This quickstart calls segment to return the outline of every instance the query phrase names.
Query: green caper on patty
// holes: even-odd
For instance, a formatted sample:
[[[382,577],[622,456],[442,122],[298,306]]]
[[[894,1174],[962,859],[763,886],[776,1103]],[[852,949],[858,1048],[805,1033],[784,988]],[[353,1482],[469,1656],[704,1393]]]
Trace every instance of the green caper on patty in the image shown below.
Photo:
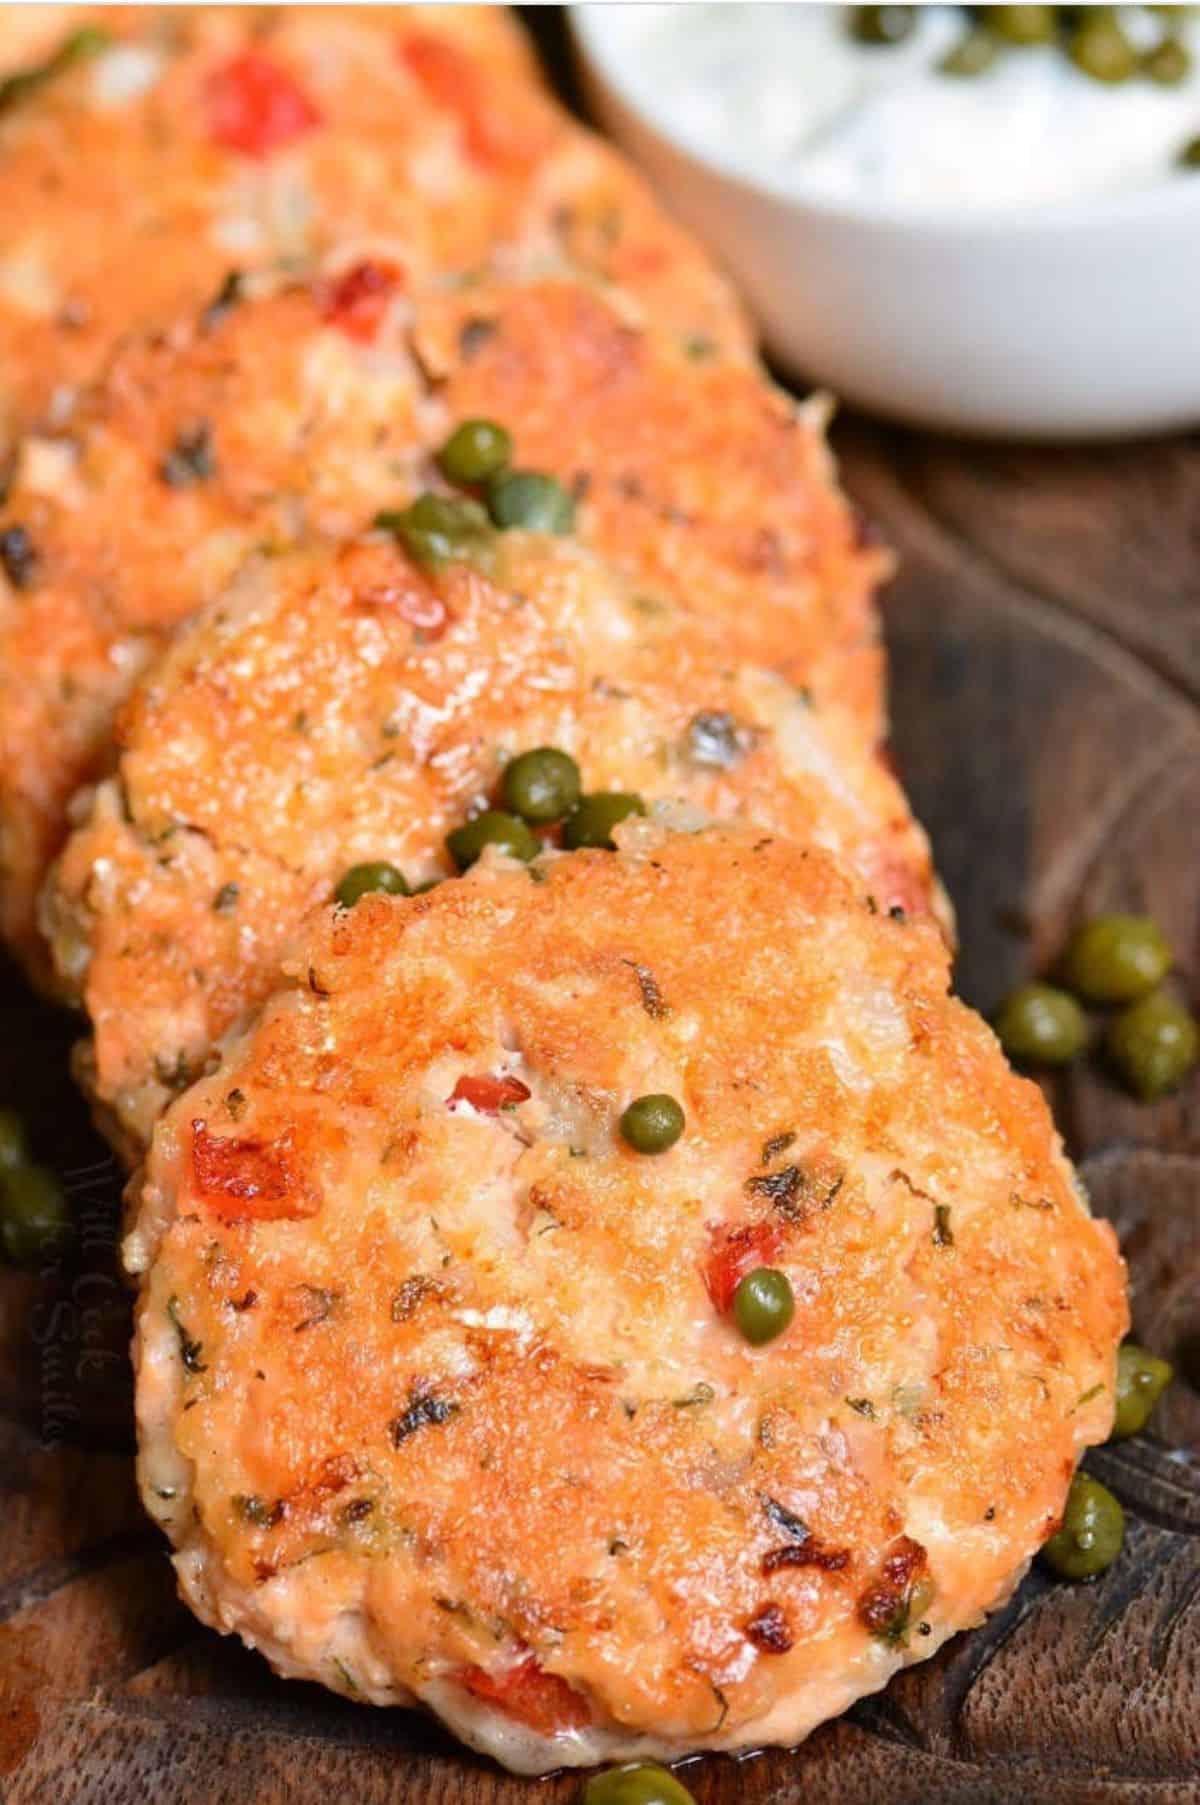
[[[795,1309],[794,1293],[786,1274],[776,1269],[763,1266],[755,1269],[742,1278],[735,1291],[732,1305],[735,1322],[744,1339],[754,1346],[764,1345],[782,1334],[791,1323]]]
[[[481,484],[496,475],[507,466],[512,454],[512,437],[503,426],[486,419],[468,419],[459,425],[437,454],[436,461],[443,475],[451,482],[463,485]]]
[[[338,905],[350,909],[366,894],[378,891],[393,895],[409,895],[409,887],[403,873],[394,865],[384,860],[357,864],[347,870],[336,887],[334,897]]]
[[[1106,1043],[1108,1055],[1133,1092],[1144,1101],[1154,1101],[1180,1084],[1195,1064],[1200,1047],[1200,1033],[1192,1013],[1167,992],[1158,990],[1126,1008],[1110,1022]]]
[[[1140,1433],[1148,1421],[1157,1403],[1174,1376],[1172,1365],[1133,1341],[1127,1341],[1119,1348],[1116,1389],[1116,1408],[1111,1440],[1123,1440]]]
[[[676,1098],[664,1093],[653,1093],[637,1098],[627,1106],[621,1116],[619,1126],[622,1137],[630,1147],[643,1154],[656,1154],[666,1151],[678,1141],[685,1127],[685,1115]]]
[[[1079,996],[1096,1003],[1130,1002],[1145,995],[1163,980],[1171,964],[1171,949],[1159,926],[1149,917],[1113,913],[1095,918],[1082,925],[1071,938],[1062,962],[1062,979]]]
[[[596,792],[584,796],[566,820],[563,831],[563,845],[571,851],[586,848],[614,849],[613,829],[631,815],[643,815],[647,812],[642,798],[633,792]]]
[[[1124,1516],[1120,1504],[1109,1490],[1088,1474],[1076,1472],[1069,1491],[1061,1526],[1041,1549],[1042,1560],[1060,1577],[1075,1581],[1093,1578],[1112,1565],[1121,1549],[1124,1532]]]
[[[463,872],[480,857],[487,846],[494,846],[508,855],[524,861],[532,860],[541,849],[538,841],[524,820],[517,816],[504,811],[489,808],[446,836],[446,846],[458,869]]]
[[[995,1031],[1007,1055],[1016,1061],[1033,1065],[1062,1065],[1073,1059],[1087,1043],[1088,1027],[1084,1012],[1073,996],[1048,984],[1036,982],[1021,986],[1006,999],[995,1019]]]
[[[573,809],[580,799],[582,783],[579,767],[570,755],[554,747],[539,747],[519,755],[506,765],[501,780],[501,797],[506,809],[528,821],[546,824],[560,819]]]
[[[656,1764],[639,1762],[616,1768],[594,1776],[585,1783],[579,1805],[695,1805],[694,1797],[669,1771]]]
[[[468,562],[487,568],[493,549],[493,537],[487,514],[480,504],[466,497],[446,496],[429,491],[421,494],[404,510],[382,512],[376,516],[375,525],[392,533],[403,545],[415,562],[434,569],[455,561]]]
[[[555,534],[565,534],[572,530],[575,520],[575,502],[571,495],[555,477],[535,471],[505,470],[489,481],[487,489],[488,508],[494,524],[503,529],[517,528]]]

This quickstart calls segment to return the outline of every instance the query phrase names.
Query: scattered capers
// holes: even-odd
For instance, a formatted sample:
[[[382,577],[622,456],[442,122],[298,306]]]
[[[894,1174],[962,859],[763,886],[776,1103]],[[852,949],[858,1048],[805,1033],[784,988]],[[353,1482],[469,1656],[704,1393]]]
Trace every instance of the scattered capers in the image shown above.
[[[402,873],[396,866],[384,861],[360,863],[348,869],[337,885],[334,894],[335,901],[345,908],[351,908],[366,894],[377,891],[393,895],[409,895],[409,887]]]
[[[487,567],[493,550],[493,538],[487,514],[480,504],[468,498],[446,496],[426,491],[403,510],[383,512],[376,516],[375,525],[394,534],[416,562],[435,569],[449,562],[464,561]]]
[[[26,1163],[29,1157],[28,1145],[23,1124],[17,1113],[9,1108],[0,1108],[0,1173],[16,1168]]]
[[[515,858],[529,862],[540,850],[539,843],[524,820],[504,811],[488,809],[446,836],[446,846],[459,870],[464,871],[480,857],[486,847],[490,845]]]
[[[993,65],[1000,52],[999,42],[990,30],[983,26],[977,26],[970,29],[944,56],[938,66],[941,73],[961,77],[972,77],[983,73]]]
[[[754,1346],[764,1345],[784,1332],[793,1319],[795,1308],[794,1294],[787,1276],[779,1270],[763,1266],[755,1269],[742,1278],[734,1292],[733,1307],[734,1318],[743,1337]]]
[[[1006,999],[996,1018],[995,1029],[1002,1046],[1011,1059],[1030,1064],[1057,1065],[1066,1063],[1076,1056],[1086,1044],[1088,1033],[1086,1018],[1077,1001],[1068,993],[1047,984],[1034,982],[1021,986]]]
[[[575,503],[568,491],[552,476],[533,471],[505,470],[490,480],[487,489],[488,505],[492,520],[500,529],[516,528],[556,534],[569,533],[574,525]]]
[[[558,748],[542,747],[522,753],[507,764],[501,778],[501,797],[507,809],[531,822],[546,823],[559,820],[575,806],[581,795],[581,773],[575,760]]]
[[[1071,1580],[1090,1579],[1105,1571],[1115,1561],[1123,1542],[1124,1518],[1120,1504],[1109,1490],[1087,1474],[1077,1473],[1071,1483],[1061,1526],[1041,1549],[1042,1559],[1060,1577]]]
[[[1144,73],[1152,80],[1161,86],[1176,86],[1186,80],[1192,69],[1192,59],[1187,47],[1176,38],[1169,36],[1143,56],[1141,66]]]
[[[23,1164],[5,1170],[0,1177],[0,1241],[5,1257],[14,1264],[31,1266],[52,1260],[61,1253],[71,1234],[71,1221],[65,1196],[55,1175],[42,1166]]]
[[[1114,13],[1110,9],[1099,8],[1084,17],[1071,35],[1068,54],[1080,71],[1092,79],[1110,85],[1124,83],[1136,72],[1138,58],[1135,51]]]
[[[1098,917],[1084,924],[1072,937],[1063,960],[1062,975],[1070,989],[1091,1001],[1105,1003],[1130,1002],[1145,995],[1159,984],[1171,966],[1171,950],[1157,923],[1147,917],[1113,914]]]
[[[1113,1061],[1134,1092],[1145,1101],[1155,1100],[1179,1084],[1195,1064],[1200,1047],[1200,1036],[1195,1019],[1186,1008],[1165,991],[1157,991],[1130,1006],[1113,1019],[1108,1032],[1107,1049]]]
[[[849,22],[849,29],[854,39],[863,45],[884,46],[897,44],[908,38],[916,26],[915,7],[908,5],[853,6]]]
[[[619,1125],[622,1137],[634,1150],[644,1154],[656,1154],[666,1151],[678,1141],[683,1132],[685,1124],[684,1112],[675,1098],[667,1094],[655,1093],[641,1096],[629,1104],[621,1115]]]
[[[987,10],[988,27],[1011,44],[1029,46],[1053,42],[1057,34],[1057,9],[1048,5],[992,5]]]
[[[563,831],[563,845],[570,850],[589,848],[614,849],[613,830],[622,821],[632,815],[645,815],[645,806],[640,796],[630,792],[597,792],[583,797],[566,820]]]
[[[438,452],[436,461],[443,474],[449,481],[459,484],[479,484],[496,475],[508,464],[512,450],[512,437],[505,428],[487,419],[469,419],[460,424]]]
[[[1117,1369],[1115,1417],[1110,1439],[1123,1440],[1140,1433],[1147,1423],[1154,1408],[1173,1377],[1173,1368],[1169,1363],[1132,1341],[1127,1341],[1119,1348]]]
[[[652,1763],[634,1763],[593,1776],[585,1783],[581,1797],[581,1805],[696,1805],[693,1796],[667,1769]]]

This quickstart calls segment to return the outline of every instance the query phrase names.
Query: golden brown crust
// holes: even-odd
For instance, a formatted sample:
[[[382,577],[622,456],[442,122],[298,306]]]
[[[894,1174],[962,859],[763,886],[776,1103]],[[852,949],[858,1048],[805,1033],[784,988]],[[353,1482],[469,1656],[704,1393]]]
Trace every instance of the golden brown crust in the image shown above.
[[[75,406],[68,429],[24,439],[0,523],[0,546],[24,548],[0,579],[0,931],[40,971],[33,899],[61,839],[70,796],[109,767],[112,715],[180,621],[219,592],[250,553],[284,547],[311,533],[340,537],[362,528],[381,506],[397,507],[432,479],[430,452],[465,414],[489,411],[512,428],[518,461],[556,471],[580,490],[579,531],[644,591],[648,605],[665,596],[683,632],[722,621],[730,656],[779,667],[877,732],[880,672],[871,597],[883,559],[856,545],[850,510],[833,483],[819,427],[749,367],[716,354],[697,364],[670,331],[633,326],[619,300],[562,277],[478,286],[471,316],[436,291],[413,293],[399,256],[338,257],[308,285],[249,284],[177,322],[169,335],[134,335]]]
[[[536,745],[560,744],[579,760],[586,789],[629,789],[721,818],[739,814],[769,830],[815,839],[846,854],[878,909],[928,909],[932,883],[927,846],[894,782],[844,710],[815,704],[780,677],[730,660],[723,626],[654,600],[572,539],[514,532],[497,535],[492,580],[461,564],[436,577],[421,574],[386,537],[256,561],[185,629],[136,691],[122,718],[115,780],[102,786],[88,820],[69,840],[47,894],[45,917],[63,985],[80,987],[95,1033],[94,1092],[134,1136],[146,1136],[170,1092],[202,1068],[214,1044],[273,988],[281,956],[307,910],[324,901],[351,865],[386,858],[414,883],[447,872],[444,835],[494,799],[505,760]]]
[[[1000,1601],[1057,1518],[1078,1452],[1107,1433],[1124,1301],[1112,1230],[1088,1218],[1036,1087],[1011,1075],[988,1028],[946,994],[947,951],[932,925],[874,914],[823,852],[732,830],[668,836],[641,825],[622,832],[623,851],[554,858],[536,873],[492,857],[468,877],[410,902],[376,897],[320,918],[255,1030],[170,1110],[157,1130],[128,1257],[147,1278],[139,1318],[142,1479],[149,1506],[178,1544],[184,1590],[209,1619],[253,1635],[283,1666],[374,1697],[481,1698],[541,1735],[540,1764],[588,1757],[590,1729],[627,1747],[646,1734],[667,1751],[793,1738]],[[713,1247],[746,1227],[768,1228],[798,1301],[794,1324],[777,1342],[751,1350],[712,1300]],[[670,1154],[641,1157],[622,1143],[616,1118],[632,1096],[659,1089],[681,1100],[687,1128]],[[462,1103],[462,1078],[513,1079],[529,1095],[496,1112]],[[648,1011],[638,969],[652,973],[659,1006]]]

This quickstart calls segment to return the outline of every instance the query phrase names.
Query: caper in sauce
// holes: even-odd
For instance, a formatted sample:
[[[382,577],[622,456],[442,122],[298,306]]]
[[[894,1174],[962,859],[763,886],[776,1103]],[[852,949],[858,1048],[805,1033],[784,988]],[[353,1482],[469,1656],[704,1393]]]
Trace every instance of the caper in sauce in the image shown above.
[[[1000,53],[1000,44],[992,32],[982,25],[970,28],[944,55],[938,66],[941,73],[959,77],[972,77],[982,74],[993,65]]]
[[[666,1151],[678,1141],[683,1132],[685,1124],[684,1112],[675,1098],[665,1093],[654,1093],[639,1097],[629,1104],[621,1115],[619,1126],[622,1137],[630,1147],[643,1154],[656,1154]]]
[[[434,569],[451,562],[462,561],[487,566],[493,549],[493,537],[487,514],[480,504],[468,498],[424,492],[403,510],[383,512],[376,516],[375,525],[390,532],[399,539],[415,562]]]
[[[793,1319],[795,1307],[794,1293],[786,1275],[777,1269],[764,1266],[753,1269],[739,1283],[733,1295],[733,1311],[735,1322],[744,1339],[754,1346],[764,1345],[784,1332]]]
[[[575,521],[575,503],[569,492],[552,476],[535,471],[505,470],[489,481],[487,488],[488,507],[494,524],[503,529],[516,528],[556,534],[570,533]]]
[[[1092,79],[1110,85],[1118,85],[1131,78],[1137,67],[1137,55],[1113,10],[1106,8],[1089,10],[1072,32],[1068,53],[1079,70]]]
[[[850,12],[849,29],[855,40],[863,45],[888,46],[902,42],[910,36],[916,25],[915,7],[908,5],[854,6]]]
[[[595,1775],[585,1783],[579,1805],[695,1805],[693,1795],[667,1770],[656,1764],[639,1762],[630,1764]]]
[[[1022,46],[1030,46],[1053,42],[1057,35],[1057,9],[1048,5],[994,5],[987,8],[986,16],[988,27],[1009,43]]]

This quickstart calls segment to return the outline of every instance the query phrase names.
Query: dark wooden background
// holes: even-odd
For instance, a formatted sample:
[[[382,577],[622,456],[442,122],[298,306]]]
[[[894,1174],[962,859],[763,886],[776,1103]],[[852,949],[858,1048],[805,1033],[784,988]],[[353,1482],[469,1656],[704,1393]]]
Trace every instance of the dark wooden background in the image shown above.
[[[1195,999],[1200,927],[1200,436],[1099,451],[984,449],[845,419],[835,433],[848,488],[900,551],[902,568],[886,599],[897,756],[960,916],[960,988],[983,1009],[1051,956],[1074,917],[1101,905],[1151,909],[1178,948],[1182,983]],[[63,1172],[80,1221],[80,1249],[68,1267],[40,1274],[0,1273],[0,1799],[14,1805],[278,1805],[524,1805],[568,1805],[579,1781],[516,1782],[459,1749],[415,1715],[355,1707],[311,1687],[277,1682],[257,1658],[201,1629],[176,1600],[163,1542],[142,1517],[132,1482],[127,1300],[114,1268],[118,1176],[64,1076],[72,1023],[37,1004],[10,971],[0,973],[0,1098],[27,1114],[40,1155]],[[1184,1369],[1151,1434],[1089,1460],[1126,1506],[1129,1533],[1121,1561],[1095,1586],[1069,1589],[1034,1571],[1005,1610],[791,1753],[698,1763],[684,1777],[707,1805],[1200,1805],[1200,1083],[1151,1108],[1131,1104],[1094,1065],[1053,1084],[1055,1113],[1101,1211],[1116,1222],[1131,1270],[1136,1334]]]

